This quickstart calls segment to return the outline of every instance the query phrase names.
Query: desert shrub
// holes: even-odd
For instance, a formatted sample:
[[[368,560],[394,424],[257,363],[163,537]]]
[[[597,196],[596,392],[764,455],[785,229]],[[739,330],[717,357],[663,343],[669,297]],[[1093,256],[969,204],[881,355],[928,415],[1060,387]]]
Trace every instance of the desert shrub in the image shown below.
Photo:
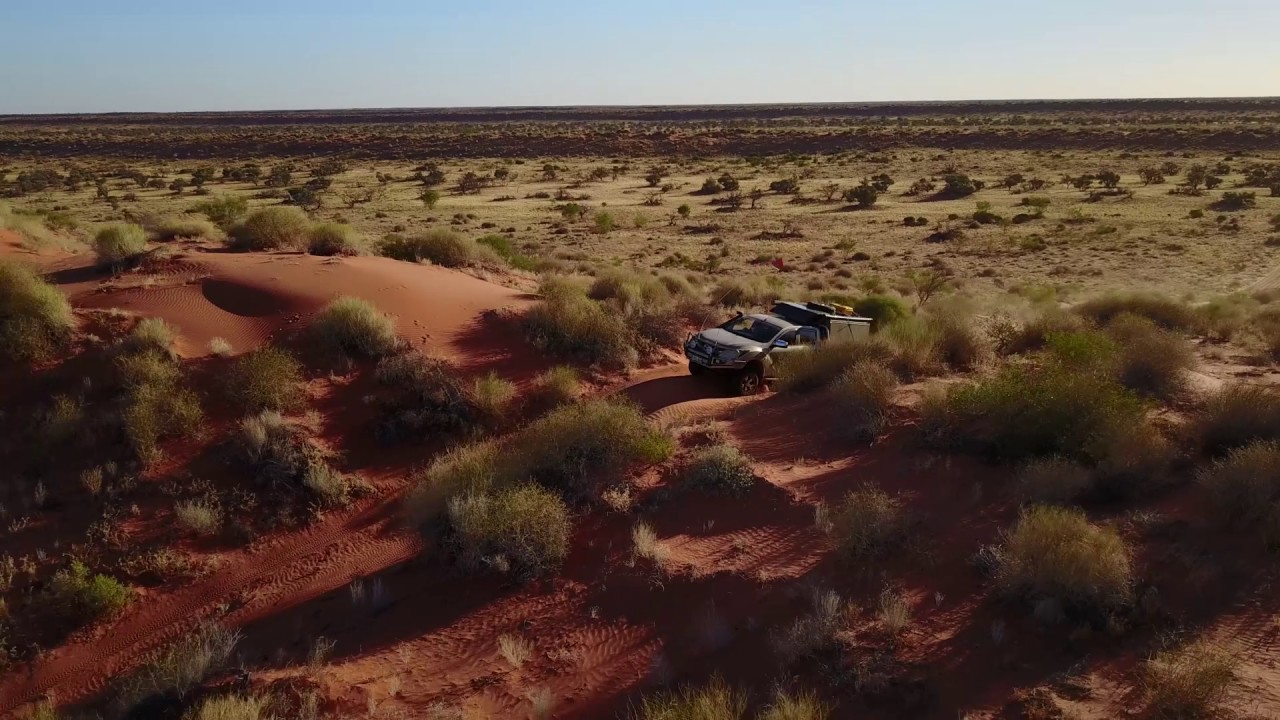
[[[265,698],[256,696],[218,695],[206,698],[187,715],[187,720],[271,720],[274,716],[271,712],[271,702]]]
[[[353,488],[349,480],[332,469],[325,453],[309,441],[301,429],[286,422],[283,417],[273,411],[264,411],[243,419],[231,442],[232,455],[249,469],[257,483],[272,490],[300,494],[309,494],[322,505],[331,507],[346,504]]]
[[[989,356],[991,351],[987,338],[974,324],[971,318],[956,310],[932,313],[924,318],[933,339],[932,356],[954,370],[967,371],[973,369]],[[892,327],[889,332],[891,341],[895,334]]]
[[[480,422],[487,427],[496,428],[503,425],[515,399],[516,388],[513,383],[498,376],[494,372],[476,379],[472,383],[470,399]]]
[[[473,430],[486,423],[500,419],[501,414],[500,399],[492,394],[501,392],[501,388],[481,388],[479,380],[472,392],[468,392],[456,370],[444,361],[414,353],[405,353],[385,359],[377,366],[376,377],[382,386],[390,390],[390,394],[380,399],[380,413],[377,434],[382,441],[393,442],[434,433],[443,433]],[[491,393],[483,399],[477,390]],[[489,404],[484,407],[480,404],[481,399]]]
[[[577,370],[567,366],[555,366],[541,374],[534,380],[530,393],[530,400],[545,407],[552,408],[567,404],[575,401],[581,393],[581,383]]]
[[[1269,387],[1259,385],[1233,384],[1225,387],[1208,399],[1192,421],[1192,433],[1198,440],[1203,450],[1212,455],[1218,455],[1258,440],[1280,440],[1280,393]]]
[[[58,571],[50,581],[46,591],[49,607],[63,620],[77,627],[119,612],[132,600],[132,592],[123,584],[109,576],[91,572],[85,564],[78,560],[73,560],[68,567]]]
[[[246,414],[267,410],[283,411],[295,408],[301,403],[302,366],[288,351],[272,346],[265,346],[242,356],[232,363],[226,374],[225,381],[227,393],[238,411]]]
[[[501,479],[497,477],[500,471],[499,464],[503,459],[494,443],[479,442],[457,447],[438,457],[428,466],[413,477],[413,488],[406,499],[405,511],[412,522],[428,531],[434,530],[438,520],[446,514],[449,500],[454,497],[487,492]]]
[[[1002,355],[1019,354],[1042,349],[1047,345],[1050,337],[1056,334],[1071,333],[1082,331],[1087,328],[1086,322],[1077,315],[1054,309],[1045,312],[1019,326],[1011,326],[1005,331],[996,334],[995,340],[996,350]]]
[[[908,521],[900,500],[877,488],[865,487],[849,493],[845,499],[830,512],[828,529],[836,544],[840,559],[854,567],[879,559],[900,546],[907,536]]]
[[[1152,397],[1168,399],[1180,394],[1186,388],[1186,373],[1195,365],[1195,356],[1189,343],[1181,336],[1160,328],[1145,318],[1123,314],[1114,317],[1107,333],[1116,341],[1118,347],[1117,366],[1118,380],[1127,388]]]
[[[840,428],[842,432],[859,439],[873,439],[881,433],[887,423],[894,393],[899,383],[893,372],[881,362],[873,360],[862,360],[852,365],[837,378],[832,387],[832,401],[840,412]]]
[[[176,641],[152,654],[135,670],[120,681],[116,694],[118,704],[127,711],[144,703],[184,698],[206,679],[226,666],[240,637],[239,633],[211,623],[205,623],[184,634]]]
[[[1220,211],[1237,211],[1255,207],[1257,203],[1256,192],[1234,191],[1226,191],[1219,200],[1212,204],[1213,209]]]
[[[1094,480],[1092,472],[1086,467],[1074,461],[1053,457],[1031,460],[1019,468],[1016,478],[1018,493],[1023,503],[1030,504],[1060,505],[1074,503],[1092,488]]]
[[[981,181],[975,181],[965,174],[951,173],[943,177],[944,186],[940,194],[949,198],[959,198],[971,195],[982,189],[983,185]]]
[[[1194,330],[1197,326],[1195,313],[1187,306],[1177,301],[1157,294],[1143,293],[1114,293],[1093,298],[1076,306],[1074,311],[1100,325],[1106,325],[1119,315],[1126,313],[1143,317],[1165,329],[1184,331]]]
[[[616,221],[613,215],[606,211],[597,211],[593,216],[593,223],[596,232],[602,234],[608,233],[615,229],[616,225]]]
[[[312,321],[310,331],[319,342],[329,350],[341,355],[360,357],[379,357],[392,353],[399,343],[393,320],[379,311],[371,303],[349,296],[343,296],[331,302]]]
[[[192,217],[171,216],[161,218],[148,222],[148,229],[155,240],[165,242],[181,239],[211,238],[216,239],[222,237],[222,232],[212,223],[204,218]]]
[[[448,228],[434,228],[425,233],[407,237],[398,236],[388,236],[379,247],[378,251],[380,255],[403,261],[418,262],[425,260],[439,266],[452,268],[463,267],[469,264],[474,258],[476,251],[475,243],[462,237]]]
[[[305,242],[311,224],[306,214],[295,206],[274,206],[255,210],[229,231],[229,247],[238,250],[264,250],[298,248]]]
[[[719,444],[703,448],[695,453],[684,473],[683,480],[690,487],[702,492],[713,494],[731,496],[741,496],[750,492],[755,482],[755,475],[750,460],[735,447],[727,444]]]
[[[484,565],[511,566],[524,574],[537,575],[558,567],[567,554],[571,526],[568,510],[563,501],[550,491],[534,484],[497,489],[491,493],[458,495],[449,501],[448,512],[450,539],[464,567],[475,568]]]
[[[27,268],[6,260],[0,260],[0,359],[27,362],[48,358],[68,339],[74,323],[71,307],[66,297]]]
[[[658,302],[666,299],[668,292],[667,286],[657,278],[631,271],[614,268],[603,271],[594,279],[587,291],[587,297],[597,301],[616,300],[623,305]]]
[[[1006,536],[996,576],[997,583],[1005,594],[1023,598],[1033,603],[1044,601],[1056,602],[1065,613],[1097,618],[1130,602],[1133,582],[1129,549],[1115,530],[1090,524],[1084,514],[1074,509],[1049,506],[1034,506],[1024,511]]]
[[[594,489],[603,486],[635,462],[657,462],[669,456],[674,448],[667,435],[649,426],[639,409],[633,405],[613,400],[599,399],[560,407],[528,426],[513,439],[509,446],[513,456],[519,458],[520,473],[573,499],[592,495]]]
[[[1007,367],[994,376],[971,383],[952,387],[938,403],[926,403],[922,408],[922,424],[927,434],[944,443],[968,448],[1009,461],[1048,456],[1097,460],[1100,453],[1099,442],[1124,428],[1131,428],[1143,424],[1145,408],[1137,397],[1117,383],[1095,373],[1051,364],[1042,368]]]
[[[216,533],[221,524],[221,514],[218,506],[206,500],[196,499],[176,502],[174,509],[174,516],[179,526],[200,535],[210,535]]]
[[[1223,525],[1234,529],[1245,528],[1259,533],[1266,545],[1273,546],[1280,541],[1280,443],[1274,440],[1255,442],[1238,448],[1200,472],[1199,480],[1208,493],[1216,514]]]
[[[173,357],[173,346],[176,334],[176,329],[161,318],[143,318],[133,327],[128,336],[124,339],[123,346],[128,353],[140,353],[153,352],[162,356]]]
[[[855,204],[859,207],[864,208],[870,208],[875,204],[879,196],[879,192],[875,187],[870,184],[864,182],[859,185],[847,190],[843,194],[843,198],[846,202]]]
[[[236,196],[223,196],[206,200],[196,204],[187,212],[202,214],[221,229],[226,230],[231,228],[248,213],[248,203],[245,198]]]
[[[732,687],[717,674],[705,687],[686,687],[677,692],[665,692],[643,698],[638,708],[632,709],[632,720],[740,720],[746,713],[747,697]]]
[[[830,385],[856,365],[864,361],[888,362],[893,356],[893,348],[878,337],[852,342],[834,342],[821,344],[810,351],[779,355],[777,389],[784,392],[806,392]]]
[[[338,223],[322,223],[312,226],[307,232],[307,252],[312,255],[325,256],[341,255],[346,256],[353,256],[362,254],[364,250],[363,240],[351,226]]]
[[[902,299],[884,295],[869,295],[855,302],[853,306],[855,313],[860,316],[872,319],[872,331],[878,331],[895,322],[910,315],[910,309]]]
[[[146,233],[141,226],[130,224],[115,224],[102,229],[94,237],[93,245],[99,263],[113,267],[119,267],[137,258],[145,253],[147,244]]]
[[[124,400],[120,418],[125,437],[137,456],[145,461],[153,460],[158,454],[159,442],[164,438],[189,436],[198,430],[203,416],[198,397],[189,389],[182,386],[180,370],[171,358],[152,349],[140,352],[127,353],[117,358],[115,364],[116,377],[124,391]]]
[[[917,378],[938,372],[942,369],[939,351],[940,333],[931,321],[923,317],[913,316],[898,321],[890,325],[879,334],[894,352],[891,363],[895,370],[905,378],[913,380]]]
[[[1143,665],[1143,685],[1147,695],[1148,707],[1157,717],[1186,719],[1217,717],[1222,704],[1227,700],[1235,679],[1235,670],[1239,662],[1232,653],[1205,640],[1200,640],[1179,648],[1161,651]]]
[[[593,365],[623,367],[633,364],[637,358],[637,353],[628,336],[628,328],[602,306],[576,291],[564,290],[543,295],[545,299],[526,312],[523,321],[526,334],[536,347],[553,355]]]

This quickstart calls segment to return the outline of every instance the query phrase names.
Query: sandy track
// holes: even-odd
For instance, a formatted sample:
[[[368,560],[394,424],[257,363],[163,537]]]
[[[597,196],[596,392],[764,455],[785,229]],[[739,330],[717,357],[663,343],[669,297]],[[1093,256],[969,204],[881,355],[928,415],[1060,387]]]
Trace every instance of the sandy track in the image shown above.
[[[344,585],[354,578],[409,559],[421,550],[417,534],[395,528],[394,501],[383,501],[352,513],[331,517],[306,530],[242,554],[227,567],[160,600],[138,602],[120,618],[38,660],[28,672],[12,672],[0,684],[0,713],[7,713],[51,693],[61,705],[83,701],[105,690],[110,681],[137,665],[143,656],[204,620],[217,620],[232,628]]]

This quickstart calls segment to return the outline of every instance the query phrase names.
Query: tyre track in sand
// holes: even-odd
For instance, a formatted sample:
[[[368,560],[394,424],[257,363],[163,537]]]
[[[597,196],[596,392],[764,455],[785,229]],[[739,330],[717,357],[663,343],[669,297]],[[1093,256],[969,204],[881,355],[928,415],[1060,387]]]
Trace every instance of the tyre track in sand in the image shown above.
[[[354,577],[366,575],[411,558],[421,550],[417,534],[394,526],[398,494],[368,507],[328,519],[312,527],[244,554],[233,566],[175,592],[158,603],[138,603],[111,624],[36,661],[34,667],[13,669],[0,683],[0,716],[9,716],[18,708],[52,694],[60,705],[81,703],[104,691],[110,682],[134,667],[143,656],[226,607],[228,611],[219,621],[230,627],[237,627],[346,584]]]

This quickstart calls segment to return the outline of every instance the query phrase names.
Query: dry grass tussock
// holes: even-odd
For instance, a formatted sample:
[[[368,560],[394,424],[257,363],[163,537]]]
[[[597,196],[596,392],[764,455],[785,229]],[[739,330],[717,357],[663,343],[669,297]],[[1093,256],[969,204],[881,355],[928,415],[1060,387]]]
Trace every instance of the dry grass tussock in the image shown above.
[[[1053,457],[1030,460],[1019,469],[1016,478],[1019,496],[1024,504],[1033,505],[1066,505],[1076,502],[1094,487],[1094,477],[1090,469],[1074,461]]]
[[[128,711],[151,698],[168,697],[183,698],[207,678],[225,666],[240,638],[238,633],[215,624],[205,623],[172,644],[154,653],[133,672],[119,681],[115,700],[122,710]]]
[[[260,486],[281,493],[307,496],[322,506],[331,507],[344,505],[349,501],[355,488],[351,480],[335,470],[330,464],[327,454],[311,443],[301,428],[290,424],[275,411],[264,411],[243,419],[231,445],[234,457],[246,466]]]
[[[147,251],[147,233],[141,226],[130,224],[118,224],[105,227],[96,234],[93,241],[93,247],[99,263],[114,268],[118,268],[136,259]]]
[[[808,392],[830,385],[856,365],[866,361],[886,363],[892,360],[894,351],[891,345],[881,337],[872,337],[865,340],[854,342],[834,342],[821,345],[809,352],[787,354],[784,361],[779,362],[777,388],[780,392]]]
[[[1035,506],[1024,511],[1015,524],[1007,533],[996,575],[997,584],[1005,594],[1023,598],[1032,603],[1053,602],[1065,613],[1096,619],[1130,603],[1133,584],[1130,549],[1113,529],[1091,524],[1082,513],[1074,509],[1046,506]]]
[[[857,567],[883,557],[892,550],[899,547],[907,539],[909,520],[900,500],[877,488],[865,487],[851,492],[820,521],[836,543],[837,552],[843,561]]]
[[[426,261],[442,267],[455,268],[465,267],[472,263],[480,252],[480,246],[474,241],[463,237],[448,228],[434,228],[424,233],[410,236],[396,235],[388,235],[377,247],[378,254],[389,258],[411,262],[421,262]]]
[[[1195,312],[1185,304],[1159,294],[1145,293],[1114,293],[1095,297],[1074,307],[1075,312],[1101,326],[1107,326],[1117,317],[1123,314],[1134,315],[1145,318],[1161,328],[1187,332],[1197,330],[1199,323]]]
[[[832,385],[831,400],[840,411],[840,432],[849,437],[860,440],[874,439],[882,433],[887,425],[895,391],[898,386],[898,379],[890,369],[881,363],[870,360],[863,360],[851,366],[840,375]]]
[[[71,307],[65,296],[26,267],[8,260],[0,260],[0,359],[12,361],[27,362],[45,359],[51,356],[69,339],[74,323]]]
[[[806,690],[795,692],[788,692],[780,691],[766,708],[757,716],[759,720],[826,720],[832,716],[833,710],[831,705],[823,700],[816,692]]]
[[[272,704],[270,699],[258,696],[219,695],[204,699],[188,714],[188,720],[271,720],[276,716],[271,712]]]
[[[224,381],[228,397],[240,413],[253,413],[265,410],[286,411],[297,408],[302,402],[301,384],[302,378],[302,366],[288,351],[272,346],[264,346],[237,359],[228,370]]]
[[[143,225],[154,240],[161,242],[169,242],[181,239],[222,239],[224,235],[222,230],[212,222],[202,217],[187,215],[183,216],[166,216],[149,219]]]
[[[1199,481],[1209,494],[1212,506],[1220,524],[1235,531],[1246,529],[1256,534],[1265,546],[1274,547],[1280,543],[1280,441],[1257,441],[1231,451],[1228,455],[1200,471]]]
[[[203,415],[198,396],[182,382],[181,368],[168,353],[163,332],[145,332],[144,339],[137,342],[140,351],[129,351],[130,343],[124,343],[125,352],[115,359],[116,379],[123,391],[123,405],[120,416],[125,435],[137,456],[146,463],[158,457],[160,440],[170,437],[187,437],[198,431]],[[159,350],[160,346],[166,347],[166,353]]]
[[[396,334],[393,320],[366,301],[344,295],[330,303],[311,323],[310,332],[323,348],[339,356],[375,358],[391,354],[399,345],[400,341]]]
[[[689,686],[675,692],[664,692],[644,698],[631,713],[632,720],[738,720],[746,714],[747,696],[731,686],[717,674],[703,687]]]
[[[702,448],[695,452],[684,472],[683,480],[689,487],[702,492],[718,495],[733,496],[742,496],[750,492],[755,483],[756,478],[750,459],[734,446],[725,444],[718,444]]]
[[[1268,386],[1243,384],[1227,385],[1207,400],[1193,419],[1191,433],[1198,441],[1203,451],[1211,455],[1220,455],[1258,440],[1280,440],[1280,393]]]
[[[302,210],[291,206],[272,206],[254,211],[229,230],[228,244],[232,249],[254,251],[278,249],[295,249],[303,246],[312,223]]]
[[[1216,717],[1223,703],[1228,699],[1235,681],[1235,670],[1239,662],[1231,652],[1217,647],[1204,639],[1179,648],[1162,651],[1146,662],[1143,671],[1143,684],[1147,694],[1149,708],[1159,717],[1187,719]]]
[[[355,229],[348,225],[337,223],[319,223],[309,229],[306,236],[307,252],[312,255],[323,256],[354,256],[364,254],[365,250],[365,242]]]
[[[531,576],[539,575],[558,567],[567,555],[571,524],[567,506],[557,495],[535,484],[501,488],[488,492],[459,495],[448,501],[448,515],[451,545],[461,566],[468,569],[492,567]]]

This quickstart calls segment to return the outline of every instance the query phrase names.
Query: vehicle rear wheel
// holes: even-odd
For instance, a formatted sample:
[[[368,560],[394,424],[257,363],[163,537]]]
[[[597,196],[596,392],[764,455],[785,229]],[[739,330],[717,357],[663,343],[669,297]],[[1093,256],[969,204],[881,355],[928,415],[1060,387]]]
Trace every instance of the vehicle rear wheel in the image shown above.
[[[735,379],[735,388],[738,394],[743,396],[747,396],[756,394],[762,390],[764,385],[764,378],[761,369],[757,368],[746,368],[738,373]]]
[[[690,360],[688,366],[690,374],[694,376],[700,376],[705,374],[707,370],[706,367]]]

